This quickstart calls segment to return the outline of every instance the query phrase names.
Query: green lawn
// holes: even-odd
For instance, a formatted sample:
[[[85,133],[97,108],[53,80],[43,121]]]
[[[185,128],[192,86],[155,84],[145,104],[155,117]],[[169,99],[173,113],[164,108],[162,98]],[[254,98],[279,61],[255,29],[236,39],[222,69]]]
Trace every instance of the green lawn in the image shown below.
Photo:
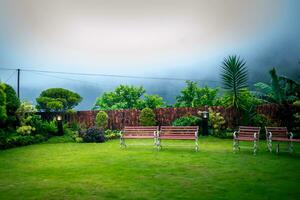
[[[168,200],[181,199],[247,199],[255,200],[260,199],[300,199],[300,145],[296,146],[297,153],[292,154],[284,153],[277,155],[266,151],[265,141],[261,141],[260,150],[257,155],[253,156],[251,149],[241,146],[241,153],[232,154],[232,141],[211,138],[201,138],[200,147],[200,152],[196,153],[191,148],[173,147],[164,148],[161,152],[154,151],[151,146],[130,146],[125,150],[119,149],[118,140],[111,141],[101,144],[67,143],[49,143],[29,146],[0,151],[0,200],[15,199],[122,199],[164,199]],[[192,141],[171,141],[167,143],[180,144],[192,144]],[[140,142],[136,140],[130,143]],[[240,145],[247,145],[245,142]]]

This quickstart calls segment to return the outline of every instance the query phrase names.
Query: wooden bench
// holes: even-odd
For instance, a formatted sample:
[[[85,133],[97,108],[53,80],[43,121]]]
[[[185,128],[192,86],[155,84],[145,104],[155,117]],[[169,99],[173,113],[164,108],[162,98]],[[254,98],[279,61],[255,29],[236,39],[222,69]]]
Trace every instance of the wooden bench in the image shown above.
[[[288,131],[287,127],[265,127],[266,132],[266,136],[267,144],[269,151],[272,152],[272,141],[277,141],[276,152],[277,153],[279,153],[279,147],[280,142],[287,142],[288,144],[288,148],[289,152],[293,152],[293,142],[300,142],[300,139],[293,139],[293,135],[292,132],[288,132]]]
[[[238,150],[240,150],[239,141],[247,141],[252,142],[254,143],[253,148],[253,153],[256,154],[258,148],[258,144],[257,144],[259,140],[260,127],[244,126],[239,126],[239,130],[234,132],[233,135],[233,151],[235,152]]]
[[[197,151],[199,150],[198,135],[198,126],[161,126],[160,130],[157,136],[157,146],[160,151],[161,147],[162,149],[161,140],[194,140],[195,142],[195,150]]]
[[[154,141],[154,145],[156,145],[156,141],[157,135],[159,128],[158,126],[125,126],[122,132],[120,139],[120,146],[123,147],[127,147],[127,145],[125,143],[125,139],[153,139]]]

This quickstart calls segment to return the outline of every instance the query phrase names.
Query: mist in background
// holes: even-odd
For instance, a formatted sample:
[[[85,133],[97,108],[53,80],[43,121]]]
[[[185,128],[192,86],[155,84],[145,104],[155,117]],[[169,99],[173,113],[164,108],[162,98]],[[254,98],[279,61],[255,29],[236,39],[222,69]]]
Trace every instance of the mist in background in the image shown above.
[[[212,1],[188,0],[159,0],[155,1],[129,0],[112,0],[108,1],[84,0],[0,0],[0,68],[14,68],[72,72],[94,73],[191,79],[198,79],[201,86],[207,84],[212,87],[220,86],[219,72],[221,63],[224,57],[233,54],[239,55],[247,61],[250,83],[260,81],[269,81],[268,71],[274,66],[279,73],[300,81],[300,32],[299,13],[300,1],[294,0],[259,0],[255,1],[237,0]],[[170,103],[175,102],[175,97],[184,85],[184,81],[157,80],[122,78],[82,76],[29,72],[23,71],[21,75],[21,99],[34,102],[41,91],[50,87],[63,87],[77,92],[85,98],[77,109],[89,109],[93,106],[95,99],[105,91],[112,90],[119,84],[143,85],[149,94],[160,94]],[[15,71],[0,70],[0,79],[16,87],[16,75]]]

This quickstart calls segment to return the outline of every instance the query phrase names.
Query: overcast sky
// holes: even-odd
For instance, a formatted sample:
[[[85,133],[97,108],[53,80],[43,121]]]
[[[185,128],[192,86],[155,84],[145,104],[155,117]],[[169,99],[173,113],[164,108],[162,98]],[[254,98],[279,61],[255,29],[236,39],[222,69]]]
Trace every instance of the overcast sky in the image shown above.
[[[94,73],[171,77],[191,79],[219,80],[219,67],[223,58],[231,54],[237,54],[246,60],[250,75],[250,81],[268,80],[267,71],[272,67],[276,67],[280,73],[299,80],[300,68],[300,43],[299,39],[300,31],[300,1],[296,0],[209,0],[204,1],[198,0],[108,0],[104,1],[96,0],[0,0],[0,67]],[[80,108],[87,109],[92,105],[96,97],[100,95],[104,90],[110,89],[121,83],[143,84],[149,92],[162,94],[171,100],[183,84],[170,82],[155,82],[147,80],[134,80],[67,76],[51,77],[41,74],[25,72],[22,75],[22,99],[34,100],[41,90],[50,87],[66,87],[82,94],[86,99]],[[15,75],[10,71],[0,71],[0,80],[6,81],[15,86]]]

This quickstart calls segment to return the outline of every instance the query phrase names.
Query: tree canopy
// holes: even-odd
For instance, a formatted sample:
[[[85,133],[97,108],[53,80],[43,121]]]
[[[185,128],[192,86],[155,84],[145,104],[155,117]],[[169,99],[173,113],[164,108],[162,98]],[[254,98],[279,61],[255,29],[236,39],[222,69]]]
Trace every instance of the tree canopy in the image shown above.
[[[293,80],[283,76],[278,76],[275,68],[274,68],[269,71],[271,78],[270,84],[259,82],[254,85],[255,86],[257,90],[256,95],[261,98],[267,102],[276,103],[283,103],[292,102],[300,98],[300,84]]]
[[[44,90],[36,100],[37,102],[37,106],[36,106],[38,110],[43,111],[49,112],[50,111],[65,111],[71,109],[72,109],[76,106],[82,101],[82,97],[78,94],[72,91],[66,89],[60,88],[49,88],[51,89]]]
[[[176,100],[175,107],[197,107],[206,105],[211,106],[215,105],[218,101],[218,97],[217,97],[219,89],[217,88],[213,89],[206,86],[202,88],[198,87],[198,83],[191,81],[186,81],[186,87],[181,90],[180,95],[176,97]]]
[[[103,95],[97,98],[95,105],[93,109],[98,110],[103,110],[126,109],[132,109],[130,108],[142,109],[146,107],[153,108],[161,107],[164,105],[163,98],[157,95],[150,95],[146,94],[145,95],[146,91],[142,86],[140,87],[131,86],[125,85],[121,85],[117,87],[116,87],[114,91],[108,92],[103,93]]]

